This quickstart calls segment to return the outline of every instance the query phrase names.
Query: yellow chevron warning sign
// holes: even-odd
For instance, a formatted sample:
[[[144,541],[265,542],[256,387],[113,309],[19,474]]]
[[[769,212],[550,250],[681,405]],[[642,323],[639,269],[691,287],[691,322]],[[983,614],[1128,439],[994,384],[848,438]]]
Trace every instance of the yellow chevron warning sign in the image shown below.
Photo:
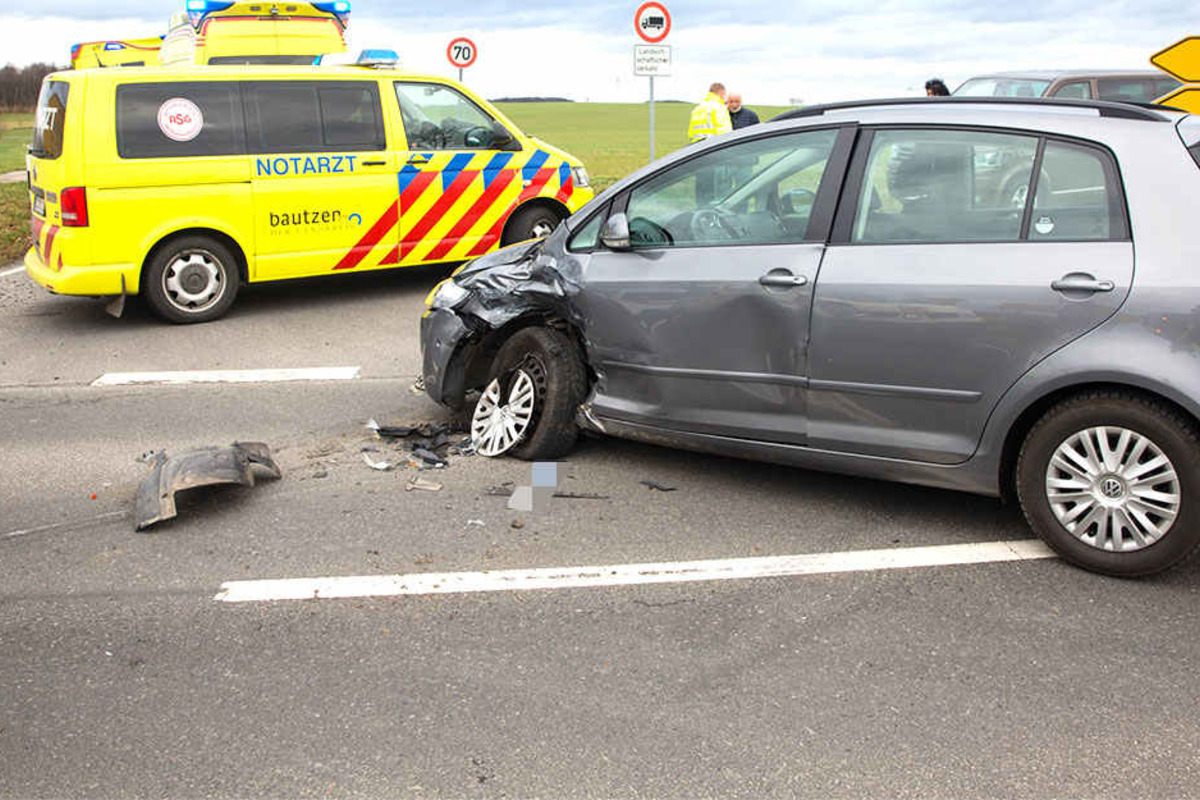
[[[1186,84],[1200,84],[1200,36],[1188,36],[1151,56],[1150,63],[1167,74]],[[1200,85],[1186,85],[1155,101],[1159,104],[1176,107],[1194,114],[1200,114]]]

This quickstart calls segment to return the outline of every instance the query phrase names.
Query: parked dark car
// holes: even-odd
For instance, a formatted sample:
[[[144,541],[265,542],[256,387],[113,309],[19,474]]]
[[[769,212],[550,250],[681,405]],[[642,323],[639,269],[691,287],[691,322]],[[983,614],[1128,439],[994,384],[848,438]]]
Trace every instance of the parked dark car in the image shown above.
[[[1067,100],[1002,101],[951,97],[818,106],[684,149],[619,181],[543,240],[480,257],[435,290],[421,324],[424,390],[440,404],[474,403],[472,434],[480,453],[550,460],[570,451],[580,428],[659,444],[1019,499],[1033,530],[1062,556],[1090,570],[1126,576],[1152,573],[1180,563],[1200,546],[1200,242],[1193,232],[1200,201],[1200,118],[1115,103]],[[1018,188],[993,192],[997,169]]]

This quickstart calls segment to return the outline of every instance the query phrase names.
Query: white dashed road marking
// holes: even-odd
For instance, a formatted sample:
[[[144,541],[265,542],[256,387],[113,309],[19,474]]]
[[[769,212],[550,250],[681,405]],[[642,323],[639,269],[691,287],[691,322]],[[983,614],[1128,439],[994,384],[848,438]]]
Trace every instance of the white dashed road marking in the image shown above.
[[[21,265],[1,270],[0,271],[0,278],[25,272],[25,267]]]
[[[1011,541],[780,556],[677,562],[450,573],[435,573],[231,581],[222,584],[214,599],[221,602],[243,602],[345,598],[575,588],[742,579],[973,564],[1053,558],[1055,554],[1038,540]]]
[[[360,366],[346,366],[344,367],[276,369],[189,371],[106,373],[91,383],[93,387],[145,384],[237,383],[255,383],[270,382],[351,380],[359,378]]]

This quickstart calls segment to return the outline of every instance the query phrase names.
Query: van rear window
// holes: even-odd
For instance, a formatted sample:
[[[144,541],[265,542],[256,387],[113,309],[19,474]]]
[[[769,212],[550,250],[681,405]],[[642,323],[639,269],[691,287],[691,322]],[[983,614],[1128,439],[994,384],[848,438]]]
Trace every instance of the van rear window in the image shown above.
[[[118,87],[116,99],[116,120],[118,153],[123,159],[212,156],[245,154],[237,83],[232,82],[172,82],[165,83],[125,84]]]
[[[30,152],[35,158],[56,159],[62,155],[69,86],[66,81],[45,81],[42,86],[39,97],[36,117]]]

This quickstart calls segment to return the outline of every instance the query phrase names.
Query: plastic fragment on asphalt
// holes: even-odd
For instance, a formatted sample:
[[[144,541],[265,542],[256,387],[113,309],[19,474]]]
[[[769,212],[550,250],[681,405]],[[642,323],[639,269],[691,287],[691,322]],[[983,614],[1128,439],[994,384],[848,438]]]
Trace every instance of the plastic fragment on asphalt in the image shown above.
[[[467,527],[484,527],[486,523],[484,520],[478,519],[469,519],[466,524]]]
[[[364,462],[373,469],[379,471],[389,471],[394,468],[390,462],[382,461],[377,461],[371,458],[370,454],[365,451],[362,454]]]
[[[610,496],[591,493],[555,492],[552,496],[553,498],[564,499],[593,500],[609,500]]]
[[[666,492],[675,491],[676,487],[672,486],[668,486],[652,480],[643,480],[638,482],[645,486],[650,490],[655,491]]]
[[[211,446],[192,449],[170,456],[160,450],[147,460],[151,465],[151,472],[140,484],[136,495],[135,514],[136,530],[142,530],[158,522],[176,517],[177,511],[175,499],[176,492],[205,486],[228,483],[252,487],[256,484],[253,467],[257,466],[276,479],[281,478],[281,472],[265,443],[253,442],[236,442],[228,446]]]
[[[505,482],[499,485],[489,486],[484,489],[484,494],[489,496],[506,497],[511,497],[514,492],[514,484],[511,482]]]
[[[401,438],[409,436],[417,430],[417,427],[413,426],[380,425],[374,418],[367,420],[366,427],[371,430],[380,438]]]
[[[418,447],[413,450],[413,454],[426,463],[435,466],[445,466],[448,462],[443,458],[432,451],[422,447]]]
[[[444,486],[440,483],[422,478],[418,476],[413,476],[405,485],[405,491],[428,491],[435,492],[440,491]]]

